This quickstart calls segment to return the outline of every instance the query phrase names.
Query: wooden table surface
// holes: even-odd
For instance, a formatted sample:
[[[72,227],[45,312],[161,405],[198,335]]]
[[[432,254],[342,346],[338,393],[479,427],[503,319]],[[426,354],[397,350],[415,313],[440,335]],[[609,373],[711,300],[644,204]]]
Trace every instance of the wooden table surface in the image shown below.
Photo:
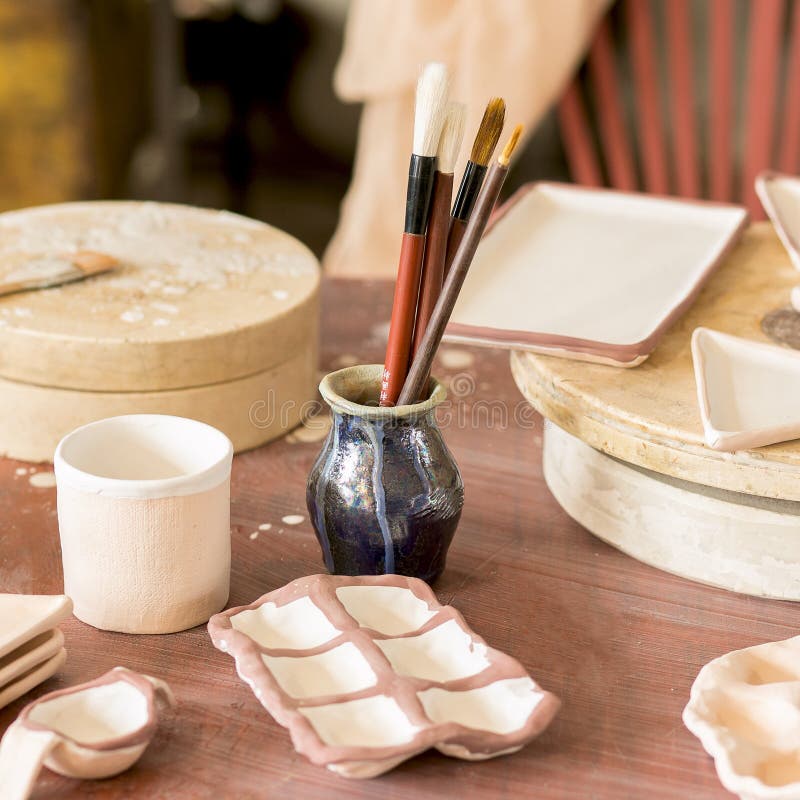
[[[549,730],[518,754],[478,764],[447,758],[433,751],[414,758],[383,777],[364,782],[347,781],[307,762],[293,751],[287,733],[272,720],[236,675],[231,658],[213,649],[204,626],[177,635],[135,636],[98,631],[72,618],[63,624],[69,656],[63,672],[0,712],[1,732],[26,702],[44,693],[92,678],[119,664],[167,679],[180,704],[165,715],[155,739],[137,766],[115,779],[81,783],[43,771],[34,798],[304,798],[520,798],[725,798],[711,762],[679,717],[696,673],[704,663],[726,651],[794,635],[800,610],[789,603],[752,598],[694,584],[643,565],[601,543],[566,516],[547,491],[541,473],[541,420],[523,401],[512,380],[506,352],[446,348],[435,372],[455,386],[445,436],[463,472],[467,501],[444,575],[435,588],[442,602],[455,604],[478,634],[520,660],[538,681],[563,699],[563,708]],[[281,440],[234,459],[232,505],[233,564],[231,605],[243,604],[300,576],[321,571],[321,557],[304,505],[305,479],[320,445]],[[26,593],[58,593],[62,588],[54,488],[33,487],[22,463],[0,460],[0,591]],[[389,284],[337,281],[325,284],[321,364],[325,370],[355,360],[380,362],[391,300]],[[282,524],[284,515],[304,515],[300,525]],[[263,522],[273,527],[250,538]]]

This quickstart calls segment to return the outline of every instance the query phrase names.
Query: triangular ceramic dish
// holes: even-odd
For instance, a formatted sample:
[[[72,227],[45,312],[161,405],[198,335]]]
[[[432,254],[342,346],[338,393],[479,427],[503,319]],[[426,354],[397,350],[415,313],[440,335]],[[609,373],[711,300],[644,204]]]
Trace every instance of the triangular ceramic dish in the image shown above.
[[[40,595],[0,594],[0,658],[36,636],[52,628],[72,613],[72,600],[64,595]]]
[[[706,442],[712,449],[728,451],[753,448],[800,438],[800,352],[744,339],[704,328],[697,328],[692,337],[692,352],[699,405]]]
[[[791,176],[771,171],[764,171],[757,176],[755,183],[756,192],[781,241],[788,252],[794,266],[800,271],[800,177]]]
[[[626,367],[639,365],[651,353],[664,333],[687,308],[742,231],[748,217],[744,207],[674,199],[549,183],[534,183],[521,188],[501,211],[478,250],[447,328],[447,340],[507,347]]]

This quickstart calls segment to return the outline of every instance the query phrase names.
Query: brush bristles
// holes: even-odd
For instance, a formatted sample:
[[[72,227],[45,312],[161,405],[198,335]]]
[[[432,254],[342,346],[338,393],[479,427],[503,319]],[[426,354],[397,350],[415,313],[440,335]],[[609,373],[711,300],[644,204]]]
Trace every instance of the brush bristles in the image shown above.
[[[490,160],[499,140],[504,125],[505,111],[505,101],[501,98],[497,97],[491,99],[488,103],[473,144],[470,160],[482,166],[486,166]]]
[[[451,102],[447,104],[444,120],[437,151],[437,169],[442,173],[453,173],[463,139],[466,111],[466,106],[462,103]]]
[[[516,149],[523,129],[523,125],[517,125],[512,133],[501,154],[498,158],[499,163],[504,166],[508,165],[515,149]]]
[[[425,65],[417,86],[413,141],[413,151],[416,155],[431,157],[436,155],[444,118],[449,88],[449,76],[444,64],[434,62]]]

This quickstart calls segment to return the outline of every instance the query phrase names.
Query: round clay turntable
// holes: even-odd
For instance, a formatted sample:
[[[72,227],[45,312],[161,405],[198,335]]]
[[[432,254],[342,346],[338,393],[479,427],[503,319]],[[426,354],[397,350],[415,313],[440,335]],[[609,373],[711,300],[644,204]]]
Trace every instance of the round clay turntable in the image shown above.
[[[522,393],[546,419],[543,452],[544,475],[549,488],[567,513],[597,536],[641,561],[687,578],[748,594],[800,601],[800,440],[731,453],[713,450],[704,443],[689,342],[694,329],[700,325],[755,341],[772,342],[761,322],[775,310],[787,307],[798,274],[769,223],[751,226],[702,291],[695,305],[669,330],[649,359],[635,369],[623,369],[518,351],[511,354],[512,371]]]

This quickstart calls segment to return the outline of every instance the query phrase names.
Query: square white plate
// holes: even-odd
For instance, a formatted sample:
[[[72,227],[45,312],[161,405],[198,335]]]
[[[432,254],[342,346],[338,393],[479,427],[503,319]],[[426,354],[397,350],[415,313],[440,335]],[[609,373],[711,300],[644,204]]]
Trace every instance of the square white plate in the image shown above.
[[[667,328],[687,309],[706,280],[741,233],[748,217],[744,207],[666,198],[550,183],[524,185],[506,204],[479,247],[447,329],[447,340],[507,347],[627,367],[637,365],[648,357]]]

